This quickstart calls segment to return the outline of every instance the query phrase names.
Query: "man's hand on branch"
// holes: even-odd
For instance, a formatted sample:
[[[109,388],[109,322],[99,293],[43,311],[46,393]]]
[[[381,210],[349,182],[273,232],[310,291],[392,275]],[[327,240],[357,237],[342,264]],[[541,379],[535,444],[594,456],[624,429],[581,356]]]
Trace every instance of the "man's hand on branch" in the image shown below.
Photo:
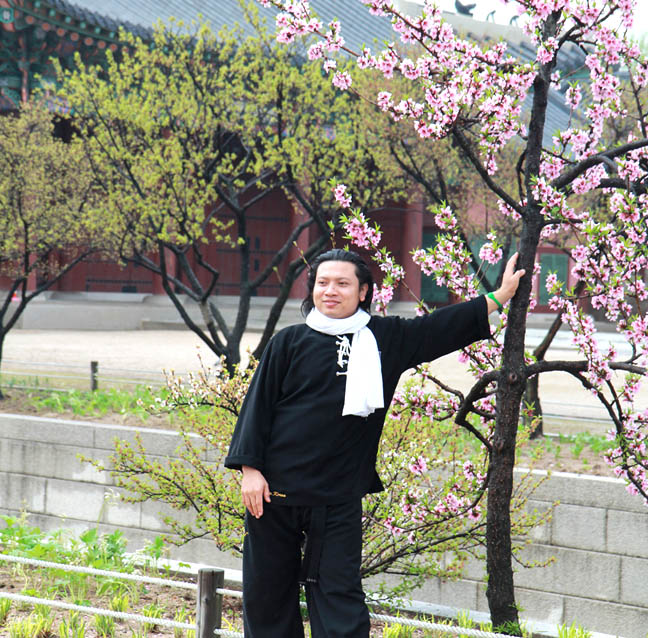
[[[255,518],[260,518],[263,513],[263,502],[271,502],[269,486],[262,473],[257,469],[249,466],[243,465],[242,470],[243,477],[241,486],[242,500],[244,505]]]
[[[520,279],[525,273],[525,269],[515,270],[515,266],[519,257],[517,252],[512,255],[508,261],[502,279],[501,287],[492,294],[497,301],[493,300],[490,296],[486,297],[488,313],[490,313],[507,303],[514,295],[518,287]]]

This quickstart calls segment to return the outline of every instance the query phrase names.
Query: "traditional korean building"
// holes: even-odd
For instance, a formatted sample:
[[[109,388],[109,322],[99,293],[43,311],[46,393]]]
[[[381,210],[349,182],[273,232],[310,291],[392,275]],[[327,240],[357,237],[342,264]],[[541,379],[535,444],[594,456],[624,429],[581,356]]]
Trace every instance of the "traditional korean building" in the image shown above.
[[[123,0],[0,0],[0,111],[13,111],[44,81],[52,77],[51,57],[57,58],[64,67],[71,65],[76,53],[87,63],[101,63],[106,50],[119,51],[119,29],[124,28],[145,40],[150,37],[153,23],[173,17],[189,21],[202,15],[216,30],[224,24],[246,26],[245,16],[237,0],[205,0],[198,2],[179,0],[139,0],[135,2]],[[161,284],[151,272],[132,266],[125,267],[97,260],[81,264],[58,283],[58,291],[163,293]],[[421,200],[383,210],[376,218],[397,260],[405,263],[411,247],[431,245],[436,233],[432,216],[424,213],[425,203]],[[250,240],[254,251],[252,268],[257,271],[265,266],[296,222],[293,208],[281,193],[265,199],[254,209],[250,223]],[[312,0],[312,4],[325,21],[337,16],[344,26],[346,42],[357,50],[364,43],[391,41],[394,37],[389,20],[372,17],[360,3],[343,0]],[[469,17],[446,14],[456,29],[479,38],[506,38],[513,53],[531,60],[536,52],[525,44],[519,29],[475,21]],[[238,291],[238,255],[235,249],[214,248],[209,257],[221,274],[216,294],[236,295]],[[413,291],[420,291],[425,298],[437,304],[447,301],[447,291],[437,287],[432,279],[424,276],[415,268],[409,268],[407,284]],[[548,111],[548,135],[567,125],[568,115],[561,94],[555,93],[551,99]],[[541,258],[543,273],[556,269],[562,281],[568,279],[568,258],[561,252],[547,248]],[[274,296],[279,286],[270,282],[257,290],[260,296]],[[275,10],[260,8],[261,14],[273,23]],[[302,281],[293,291],[293,297],[303,298],[304,285]],[[581,62],[567,59],[564,64],[575,66]],[[540,310],[544,309],[542,293],[541,285]]]

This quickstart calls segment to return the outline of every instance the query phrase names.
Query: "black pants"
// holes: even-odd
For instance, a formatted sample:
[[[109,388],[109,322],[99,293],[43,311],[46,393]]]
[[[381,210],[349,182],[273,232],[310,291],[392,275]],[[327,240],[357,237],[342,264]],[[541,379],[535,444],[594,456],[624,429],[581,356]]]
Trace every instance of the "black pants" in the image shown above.
[[[246,638],[303,638],[304,634],[299,605],[299,584],[302,559],[301,547],[310,527],[313,507],[287,506],[264,503],[264,512],[259,520],[246,513],[243,565],[243,595],[244,629]],[[324,530],[315,582],[306,582],[306,595],[313,638],[369,638],[369,618],[359,573],[362,541],[361,520],[362,508],[360,500],[326,507]]]

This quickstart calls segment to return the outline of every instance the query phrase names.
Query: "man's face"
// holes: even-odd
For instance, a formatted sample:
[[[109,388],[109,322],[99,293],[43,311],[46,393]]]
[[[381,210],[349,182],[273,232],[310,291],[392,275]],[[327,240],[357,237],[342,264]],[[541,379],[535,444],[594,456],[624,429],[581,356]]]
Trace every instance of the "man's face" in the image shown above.
[[[349,262],[339,261],[325,261],[320,264],[317,270],[312,296],[314,305],[321,313],[330,318],[343,318],[348,317],[355,313],[359,305],[365,298],[368,288],[367,284],[360,285],[355,269],[355,265]]]

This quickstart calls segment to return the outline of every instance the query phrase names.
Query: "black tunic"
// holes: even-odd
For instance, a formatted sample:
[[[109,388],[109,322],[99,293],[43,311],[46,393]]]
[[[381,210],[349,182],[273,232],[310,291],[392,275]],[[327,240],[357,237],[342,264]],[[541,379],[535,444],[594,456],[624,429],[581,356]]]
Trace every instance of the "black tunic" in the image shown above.
[[[375,468],[379,442],[386,413],[402,372],[421,363],[433,360],[490,335],[485,298],[480,296],[472,300],[442,308],[429,315],[412,319],[396,317],[372,317],[368,324],[376,338],[381,360],[385,407],[364,418],[356,416],[342,416],[346,379],[347,347],[352,335],[331,336],[313,330],[305,324],[291,326],[280,331],[272,338],[262,356],[241,409],[225,465],[234,470],[246,465],[259,469],[269,483],[273,502],[289,505],[325,505],[345,502],[383,489]]]

